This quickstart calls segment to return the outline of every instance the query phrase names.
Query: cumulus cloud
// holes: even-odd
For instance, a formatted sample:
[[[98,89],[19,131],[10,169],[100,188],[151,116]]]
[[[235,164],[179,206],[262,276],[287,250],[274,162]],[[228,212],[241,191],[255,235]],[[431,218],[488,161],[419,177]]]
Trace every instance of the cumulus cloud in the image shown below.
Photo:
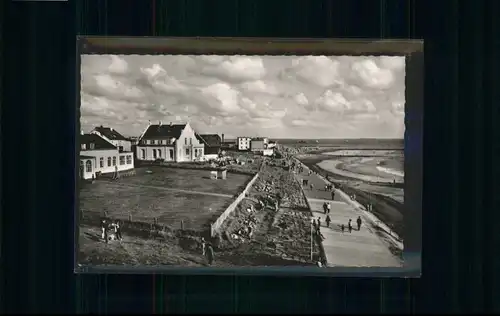
[[[277,138],[351,138],[374,137],[404,137],[404,91],[405,57],[381,56],[332,56],[197,56],[83,55],[81,67],[81,122],[84,129],[89,130],[98,125],[108,125],[129,136],[138,136],[149,121],[188,121],[202,133],[224,133],[228,138],[240,135],[267,136]]]

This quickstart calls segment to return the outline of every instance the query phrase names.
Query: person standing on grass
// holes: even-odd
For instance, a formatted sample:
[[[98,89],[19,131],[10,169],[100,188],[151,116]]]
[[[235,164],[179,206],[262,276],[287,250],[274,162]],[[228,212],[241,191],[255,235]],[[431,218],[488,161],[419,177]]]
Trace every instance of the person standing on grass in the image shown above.
[[[335,190],[332,190],[331,193],[331,199],[334,200],[335,198]]]
[[[349,233],[352,233],[352,219],[349,219],[348,223],[348,227]]]
[[[102,238],[103,239],[107,242],[107,230],[108,226],[106,220],[107,219],[103,219],[101,222],[101,226]]]
[[[120,224],[118,220],[114,223],[114,229],[116,238],[120,241],[122,240],[122,237]]]
[[[209,265],[212,265],[214,258],[214,253],[213,248],[211,244],[208,244],[206,254],[207,260]]]
[[[206,243],[204,238],[202,236],[201,241],[202,251],[202,255],[205,256],[206,254]]]
[[[326,217],[325,223],[326,222],[327,227],[329,227],[331,220],[331,219],[328,214]]]
[[[310,185],[310,189],[313,190],[314,186],[312,182]]]
[[[345,229],[345,225],[343,224],[341,224],[341,229],[342,233],[343,233]]]
[[[362,222],[362,221],[360,217],[361,216],[358,216],[357,221],[357,226],[359,232]]]

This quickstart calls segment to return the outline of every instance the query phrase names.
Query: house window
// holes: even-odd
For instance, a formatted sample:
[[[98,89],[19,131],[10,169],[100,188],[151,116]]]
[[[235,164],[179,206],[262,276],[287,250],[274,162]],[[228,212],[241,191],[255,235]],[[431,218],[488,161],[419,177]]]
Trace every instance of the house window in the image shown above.
[[[123,152],[124,148],[123,146],[119,146],[118,149],[119,147],[119,152]]]
[[[127,165],[128,163],[129,165],[132,164],[132,156],[131,155],[127,155],[126,158]]]
[[[107,166],[110,167],[111,165],[111,157],[108,157],[107,160]]]
[[[147,140],[142,140],[141,143],[143,144],[147,144]]]
[[[153,146],[155,144],[155,140],[151,140],[150,142]]]
[[[161,156],[161,150],[159,149],[158,148],[157,153],[159,158],[161,158],[162,154]]]
[[[189,156],[190,153],[189,148],[186,148],[186,156]]]
[[[125,163],[125,156],[119,156],[119,161],[120,165],[124,165]]]
[[[192,145],[192,138],[189,139],[190,145]]]
[[[173,160],[174,158],[174,151],[171,149],[169,150],[170,154],[170,159]]]
[[[81,148],[82,150],[86,150],[86,144],[81,144]]]
[[[87,160],[86,163],[86,172],[92,172],[92,162],[89,160]]]
[[[198,157],[198,151],[196,148],[194,151],[195,157]]]
[[[187,138],[185,138],[185,145],[187,145]]]
[[[104,159],[102,156],[100,159],[100,168],[103,168],[104,166]]]
[[[113,166],[116,166],[116,156],[115,156],[111,159],[113,159]]]
[[[95,148],[95,144],[94,143],[90,143],[90,148],[91,150]]]
[[[146,150],[145,149],[141,149],[141,155],[142,159],[145,159],[146,157]]]
[[[156,149],[153,149],[153,158],[156,159],[157,158],[157,154]]]

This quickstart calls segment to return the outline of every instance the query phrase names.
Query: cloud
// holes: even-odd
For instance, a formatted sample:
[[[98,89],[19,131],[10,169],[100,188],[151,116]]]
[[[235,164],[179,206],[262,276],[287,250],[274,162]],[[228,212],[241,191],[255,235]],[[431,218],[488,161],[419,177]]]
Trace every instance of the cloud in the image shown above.
[[[169,122],[188,121],[202,133],[224,133],[228,137],[241,135],[304,138],[402,137],[404,132],[404,89],[405,61],[403,57],[345,56],[197,56],[83,55],[81,67],[81,122],[84,129],[89,130],[98,125],[108,125],[127,135],[139,135],[149,120]]]
[[[363,60],[361,61],[354,62],[352,66],[353,74],[356,77],[361,81],[364,86],[377,89],[383,89],[387,88],[391,86],[394,80],[394,75],[390,68],[380,68],[375,61],[371,60]]]
[[[233,56],[225,58],[220,56],[205,56],[202,60],[208,64],[201,68],[201,73],[205,75],[218,77],[223,80],[234,81],[243,81],[258,80],[264,77],[266,73],[266,70],[260,57],[248,56]]]

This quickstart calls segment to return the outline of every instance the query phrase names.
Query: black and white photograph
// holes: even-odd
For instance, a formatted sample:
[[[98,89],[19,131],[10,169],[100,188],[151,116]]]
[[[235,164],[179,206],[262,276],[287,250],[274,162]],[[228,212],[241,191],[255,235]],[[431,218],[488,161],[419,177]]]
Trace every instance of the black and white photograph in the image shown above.
[[[80,123],[77,139],[79,167],[77,171],[77,264],[86,266],[149,267],[173,266],[186,267],[403,267],[404,212],[405,56],[370,56],[158,55],[112,55],[82,54],[81,58]]]

